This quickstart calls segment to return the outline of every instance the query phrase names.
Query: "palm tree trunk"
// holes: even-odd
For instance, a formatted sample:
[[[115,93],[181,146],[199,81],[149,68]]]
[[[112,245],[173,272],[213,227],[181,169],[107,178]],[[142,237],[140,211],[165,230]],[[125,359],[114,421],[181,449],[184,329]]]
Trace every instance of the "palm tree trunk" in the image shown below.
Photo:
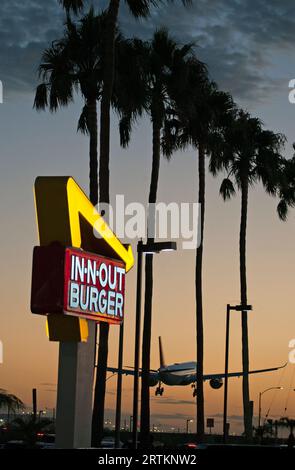
[[[108,349],[109,327],[108,323],[102,322],[99,325],[99,336],[98,355],[96,371],[96,378],[94,394],[94,400],[92,422],[92,447],[98,447],[103,437],[104,427],[104,407],[105,403],[106,381],[107,369]]]
[[[97,146],[97,116],[96,97],[87,102],[87,117],[89,128],[90,142],[89,146],[90,162],[89,170],[90,192],[90,200],[95,207],[98,202],[98,169]]]
[[[105,39],[104,58],[103,86],[101,104],[100,129],[100,159],[99,178],[100,202],[109,203],[109,163],[110,141],[110,118],[111,100],[114,80],[115,58],[115,34],[120,2],[120,0],[110,0],[107,16]]]
[[[104,61],[103,92],[102,93],[100,123],[100,155],[99,178],[100,203],[109,203],[110,198],[109,191],[109,164],[110,142],[110,115],[111,101],[114,79],[115,39],[115,33],[120,3],[120,0],[110,0],[108,11],[106,33],[105,38]],[[96,371],[96,379],[92,423],[92,446],[98,446],[103,436],[106,381],[107,370],[108,350],[109,326],[107,323],[101,322],[99,329],[98,364],[99,366]]]
[[[247,311],[242,311],[242,352],[243,378],[243,385],[242,383],[243,395],[244,423],[245,435],[247,440],[252,439],[252,414],[249,395],[249,359],[248,336],[248,326]],[[248,196],[248,180],[246,176],[242,181],[241,188],[241,210],[240,233],[239,247],[240,255],[240,283],[241,305],[247,305],[247,288],[246,265],[246,242],[247,220]]]
[[[150,390],[149,386],[150,364],[151,341],[152,319],[153,276],[153,254],[146,255],[145,270],[145,290],[144,313],[143,335],[142,346],[142,377],[141,400],[141,416],[140,437],[141,445],[145,447],[149,445],[150,421]],[[160,139],[161,125],[160,121],[155,118],[153,120],[153,145],[152,168],[149,197],[149,205],[153,203],[153,206],[149,206],[149,216],[153,222],[150,228],[154,231],[155,217],[154,206],[155,202],[156,204],[160,163]],[[148,233],[148,242],[154,242],[154,233]]]
[[[97,172],[98,168],[97,153],[97,116],[96,99],[94,98],[87,103],[87,115],[90,137],[90,199],[93,205],[97,205],[98,201],[98,176]],[[99,379],[100,377],[100,370],[96,375],[97,381],[96,379],[95,394],[92,422],[92,445],[98,445],[99,437],[98,432],[99,428],[97,424],[104,416],[101,417],[101,408],[99,400],[100,394],[105,392]],[[104,386],[105,388],[105,381]]]
[[[199,190],[198,201],[200,205],[200,212],[201,216],[200,221],[200,232],[199,245],[197,249],[196,256],[195,284],[196,302],[196,328],[197,350],[197,367],[196,376],[197,380],[196,384],[197,388],[197,437],[198,441],[202,441],[204,437],[204,401],[203,378],[204,345],[203,332],[203,310],[202,287],[202,272],[203,250],[204,216],[205,218],[205,153],[203,145],[201,143],[198,150]]]

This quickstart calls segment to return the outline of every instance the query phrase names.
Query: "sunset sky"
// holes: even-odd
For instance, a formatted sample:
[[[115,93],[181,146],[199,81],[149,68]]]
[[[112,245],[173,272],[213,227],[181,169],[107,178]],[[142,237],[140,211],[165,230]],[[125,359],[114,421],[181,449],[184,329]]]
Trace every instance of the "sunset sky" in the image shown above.
[[[32,387],[38,388],[39,409],[55,407],[58,345],[49,342],[46,336],[44,318],[31,314],[29,310],[32,250],[38,243],[33,198],[33,183],[37,175],[71,175],[88,193],[88,139],[75,131],[82,104],[80,100],[55,114],[39,113],[32,109],[34,89],[38,82],[36,71],[42,50],[62,34],[63,13],[55,0],[2,0],[0,7],[0,75],[4,89],[4,103],[0,105],[1,267],[0,339],[4,347],[4,363],[0,365],[0,387],[19,395],[30,407]],[[207,63],[211,76],[223,90],[231,92],[236,102],[262,120],[267,128],[286,134],[288,141],[284,155],[291,156],[294,139],[295,106],[288,102],[288,83],[295,75],[294,45],[295,39],[294,1],[257,0],[254,8],[251,0],[194,0],[192,6],[186,9],[177,2],[154,10],[148,20],[134,21],[123,4],[120,11],[120,24],[125,35],[149,38],[156,27],[167,26],[172,35],[181,43],[195,41],[200,59]],[[247,253],[248,267],[248,301],[254,306],[249,316],[250,367],[254,369],[281,365],[288,361],[288,343],[295,335],[295,222],[292,210],[286,223],[279,222],[276,212],[276,201],[265,194],[260,186],[250,191]],[[215,179],[208,175],[205,237],[204,272],[205,373],[223,372],[224,364],[225,304],[239,302],[239,272],[238,247],[240,195],[225,204],[219,196],[220,176]],[[155,256],[152,353],[152,368],[159,368],[158,335],[162,336],[166,363],[196,360],[194,279],[195,251],[181,250],[174,253]],[[111,195],[124,194],[127,201],[146,202],[151,168],[151,127],[148,117],[139,121],[133,133],[130,147],[126,150],[120,149],[117,117],[113,115],[111,149]],[[170,162],[161,159],[158,201],[194,202],[197,196],[197,154],[194,149],[174,154]],[[263,399],[263,415],[270,406],[270,416],[295,415],[295,365],[289,364],[284,370],[251,378],[251,398],[254,402],[254,415],[258,413],[258,393],[266,388],[281,385],[285,390],[267,393]],[[163,397],[155,397],[152,389],[152,423],[183,429],[187,418],[195,418],[195,404],[190,387],[166,387]],[[136,268],[127,277],[124,366],[133,366]],[[231,379],[229,385],[229,418],[232,432],[241,432],[242,399],[241,379]],[[241,339],[240,314],[233,311],[230,350],[230,370],[241,370]],[[206,417],[215,417],[219,423],[223,404],[223,389],[213,390],[206,384]],[[129,418],[132,407],[132,378],[124,378],[123,417]],[[113,419],[116,379],[108,380],[106,419]],[[116,366],[118,329],[114,325],[111,329],[109,365]],[[107,2],[97,0],[94,4],[103,7]]]

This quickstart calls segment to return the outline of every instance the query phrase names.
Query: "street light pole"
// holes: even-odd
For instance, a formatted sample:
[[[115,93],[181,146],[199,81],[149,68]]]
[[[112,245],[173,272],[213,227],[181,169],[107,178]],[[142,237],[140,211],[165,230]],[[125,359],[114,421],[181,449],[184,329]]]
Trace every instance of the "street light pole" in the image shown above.
[[[163,242],[149,242],[144,245],[141,239],[137,245],[137,280],[136,303],[135,335],[134,371],[133,400],[133,418],[132,441],[132,445],[133,449],[137,449],[138,443],[137,437],[138,435],[138,400],[139,378],[140,343],[141,315],[141,305],[142,283],[142,261],[143,253],[148,254],[154,254],[166,251],[175,251],[177,248],[176,242],[169,241]]]
[[[224,388],[224,402],[223,423],[223,440],[224,444],[226,442],[227,426],[227,408],[228,386],[228,370],[229,348],[229,338],[230,316],[230,306],[231,305],[227,304],[226,317],[226,334],[225,355],[225,367]]]
[[[230,321],[230,310],[241,311],[247,311],[252,310],[252,305],[240,305],[232,306],[229,304],[227,304],[226,313],[226,328],[225,351],[225,361],[224,384],[224,398],[223,421],[223,443],[226,443],[228,426],[227,425],[227,413],[228,391],[228,375],[229,353],[229,343]]]
[[[261,422],[261,402],[262,392],[259,392],[259,409],[258,424],[258,428],[260,428]]]
[[[33,388],[32,391],[33,410],[33,420],[36,421],[37,413],[37,389],[35,388]]]
[[[131,414],[129,417],[129,431],[131,434],[132,430],[132,423],[133,417]]]
[[[138,420],[138,397],[139,375],[140,334],[141,322],[141,303],[142,281],[142,257],[143,253],[142,249],[143,243],[141,239],[137,245],[137,273],[136,308],[135,331],[135,342],[134,365],[134,374],[133,397],[133,417],[132,436],[133,448],[137,450],[137,436],[138,432],[137,428]]]
[[[262,399],[262,395],[267,392],[271,390],[281,390],[284,388],[282,387],[279,386],[275,387],[271,387],[267,389],[262,392],[259,393],[259,407],[258,424],[258,428],[260,428],[261,422],[261,410],[262,406],[261,405]]]
[[[194,421],[191,419],[187,419],[186,422],[186,434],[190,433],[189,432],[189,423]]]
[[[121,421],[121,414],[122,392],[122,378],[123,356],[123,351],[124,329],[124,322],[122,322],[120,326],[119,337],[119,342],[118,365],[117,387],[116,406],[115,429],[115,448],[119,448],[120,441]]]

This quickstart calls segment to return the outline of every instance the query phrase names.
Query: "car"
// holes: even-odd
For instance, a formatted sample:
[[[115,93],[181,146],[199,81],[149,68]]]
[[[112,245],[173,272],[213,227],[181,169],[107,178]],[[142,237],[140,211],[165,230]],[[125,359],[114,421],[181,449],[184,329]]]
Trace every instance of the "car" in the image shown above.
[[[36,444],[37,448],[42,449],[55,449],[55,444],[53,441],[52,443],[48,442],[37,442]]]
[[[179,444],[178,447],[179,449],[194,450],[206,449],[207,447],[207,445],[205,444],[200,444],[193,442],[187,442],[185,443]]]
[[[24,441],[20,440],[12,440],[7,442],[6,442],[3,447],[3,449],[23,449],[27,448],[27,446]]]
[[[105,437],[102,439],[100,448],[103,449],[114,449],[115,447],[115,441],[114,437],[110,436],[111,437]],[[119,444],[118,448],[122,448],[123,447],[123,443],[120,441],[119,440]]]
[[[54,449],[55,447],[55,434],[43,433],[45,434],[41,433],[38,436],[37,447],[41,449]]]

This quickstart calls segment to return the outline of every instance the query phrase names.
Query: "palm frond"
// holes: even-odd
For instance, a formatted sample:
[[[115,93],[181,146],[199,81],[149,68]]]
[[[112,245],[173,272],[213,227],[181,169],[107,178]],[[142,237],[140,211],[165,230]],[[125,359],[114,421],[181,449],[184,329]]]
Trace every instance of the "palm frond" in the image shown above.
[[[182,147],[180,137],[180,124],[177,118],[172,115],[172,117],[165,120],[162,133],[161,142],[161,146],[164,157],[169,161],[172,156],[173,152]]]
[[[78,14],[83,9],[84,5],[84,0],[59,0],[59,2],[68,13],[71,11],[75,14]]]
[[[235,190],[234,186],[232,182],[229,178],[225,178],[222,182],[219,191],[224,200],[225,201],[229,199],[233,196],[235,195]]]
[[[0,408],[2,407],[6,407],[12,412],[20,410],[25,408],[25,406],[21,399],[20,399],[16,396],[7,392],[6,390],[0,389]]]
[[[48,105],[48,85],[45,83],[43,83],[37,86],[34,100],[33,109],[34,107],[37,111],[44,110]]]
[[[156,6],[160,3],[160,1],[154,0],[126,0],[126,2],[132,14],[135,18],[143,17],[147,17],[150,13],[150,11],[151,7]]]
[[[283,199],[278,203],[277,208],[277,212],[280,219],[280,220],[285,221],[287,220],[288,214],[288,205],[284,199]]]
[[[124,148],[125,148],[129,145],[131,133],[132,125],[132,119],[130,115],[124,114],[121,118],[119,122],[119,123],[120,145]]]
[[[77,127],[77,131],[81,132],[82,134],[87,135],[89,134],[89,130],[88,113],[88,108],[85,104],[80,115]]]
[[[165,3],[165,1],[163,0],[125,0],[132,14],[135,18],[143,17],[147,17],[150,13],[151,8],[154,7],[160,6],[160,5]],[[185,5],[190,5],[192,2],[192,0],[181,0],[184,6]],[[169,2],[173,3],[174,0],[167,0],[169,4]]]

